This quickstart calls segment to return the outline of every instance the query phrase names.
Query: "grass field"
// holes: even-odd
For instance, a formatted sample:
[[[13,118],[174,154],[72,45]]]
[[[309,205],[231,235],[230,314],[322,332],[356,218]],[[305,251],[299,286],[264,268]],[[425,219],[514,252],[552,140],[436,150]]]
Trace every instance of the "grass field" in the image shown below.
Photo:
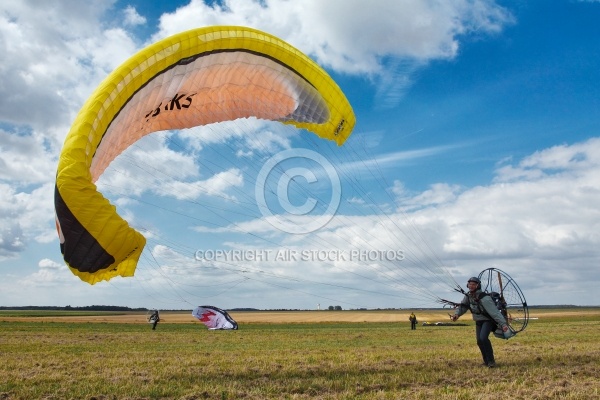
[[[416,331],[409,330],[408,311],[232,312],[232,316],[240,325],[239,331],[208,331],[187,313],[162,313],[163,320],[154,332],[145,321],[145,313],[94,313],[0,312],[0,399],[308,399],[600,399],[600,308],[566,310],[533,310],[530,325],[526,331],[509,341],[492,338],[499,368],[483,368],[474,338],[474,327],[468,317],[460,320],[471,326],[418,327]],[[447,321],[445,311],[418,311],[419,322]]]

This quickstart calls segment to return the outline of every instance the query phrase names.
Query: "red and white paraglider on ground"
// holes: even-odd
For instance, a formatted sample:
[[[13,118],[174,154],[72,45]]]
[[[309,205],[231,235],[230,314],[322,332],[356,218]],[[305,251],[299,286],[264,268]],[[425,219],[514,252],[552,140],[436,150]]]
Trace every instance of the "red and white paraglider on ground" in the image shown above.
[[[192,311],[192,315],[205,325],[210,330],[238,330],[238,323],[225,311],[216,307],[210,306],[198,306]]]

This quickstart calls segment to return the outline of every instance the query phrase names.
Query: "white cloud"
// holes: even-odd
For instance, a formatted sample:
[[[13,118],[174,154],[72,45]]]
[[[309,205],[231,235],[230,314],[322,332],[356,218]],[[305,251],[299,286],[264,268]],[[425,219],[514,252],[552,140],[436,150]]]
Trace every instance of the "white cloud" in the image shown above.
[[[509,165],[500,167],[495,181],[502,182],[508,182],[521,179],[544,179],[551,175],[564,173],[569,174],[576,174],[581,170],[587,170],[591,167],[597,167],[600,162],[600,139],[596,138],[583,143],[572,145],[561,145],[557,146],[537,152],[525,158],[516,166]]]
[[[40,260],[38,264],[41,269],[66,269],[64,263],[58,263],[52,260],[45,258],[41,260]]]
[[[218,144],[230,143],[234,148],[250,152],[250,155],[256,153],[260,154],[265,153],[270,153],[277,149],[290,147],[290,143],[292,135],[297,135],[297,130],[290,126],[273,121],[260,120],[255,118],[250,118],[246,119],[240,119],[233,121],[225,121],[221,123],[204,126],[199,126],[184,130],[178,133],[178,137],[186,140],[186,144],[195,150],[200,150],[204,148]],[[245,154],[240,154],[240,156],[245,156]]]
[[[116,34],[116,30],[102,31],[100,19],[111,6],[110,2],[98,1],[81,2],[57,1],[52,3],[4,2],[0,5],[0,37],[4,46],[0,73],[2,77],[0,104],[0,120],[14,124],[31,126],[35,130],[45,130],[50,126],[69,123],[74,113],[102,77],[131,54],[134,49],[129,38]]]
[[[548,287],[586,282],[585,287],[590,290],[582,297],[591,304],[598,304],[592,293],[593,282],[597,282],[596,261],[600,253],[600,214],[596,211],[600,200],[600,166],[598,162],[599,139],[594,138],[585,142],[558,146],[541,151],[524,158],[514,166],[499,167],[497,183],[465,190],[454,199],[450,196],[448,201],[418,212],[411,216],[416,222],[419,230],[431,233],[425,235],[431,243],[441,245],[435,252],[446,256],[447,260],[480,270],[484,266],[496,266],[522,277],[529,284],[534,284],[529,277],[537,276]],[[554,300],[567,302],[570,295],[568,289],[563,291],[556,286]],[[543,271],[563,271],[558,274],[544,273]],[[414,200],[422,198],[420,193]]]
[[[454,58],[459,50],[459,36],[471,32],[483,34],[493,34],[514,21],[510,13],[491,0],[461,0],[453,2],[409,0],[383,0],[368,4],[361,0],[273,0],[267,1],[227,0],[220,5],[215,3],[211,6],[199,0],[195,0],[173,12],[160,17],[160,30],[151,41],[174,34],[183,30],[210,25],[240,25],[256,28],[282,38],[316,59],[319,64],[342,73],[373,75],[378,83],[379,104],[384,107],[393,107],[411,84],[411,76],[418,68],[431,60]]]
[[[405,209],[413,207],[420,207],[435,206],[441,204],[445,204],[453,202],[462,189],[456,185],[451,185],[444,183],[438,183],[431,185],[429,189],[409,199],[405,199],[401,201],[401,208]],[[398,188],[396,185],[395,187],[396,191]]]
[[[255,1],[230,0],[224,2],[222,7],[217,4],[210,6],[201,1],[193,1],[189,4],[161,17],[160,31],[155,37],[164,37],[186,29],[191,29],[200,26],[220,24],[249,26],[266,31],[283,38],[307,53],[315,56],[320,63],[339,71],[358,73],[378,73],[381,69],[381,61],[386,57],[396,57],[420,60],[454,57],[459,47],[457,36],[473,30],[484,32],[497,32],[506,24],[512,22],[512,18],[507,11],[492,2],[483,0],[446,2],[425,2],[417,0],[394,1],[381,1],[371,4],[358,0],[333,0],[325,2],[314,0],[291,1],[287,0]]]
[[[135,8],[131,6],[127,6],[124,11],[125,16],[125,20],[124,21],[125,25],[135,26],[136,25],[142,25],[146,23],[146,18],[140,15]]]
[[[112,2],[98,1],[80,2],[56,1],[49,3],[25,2],[0,2],[0,42],[2,46],[2,61],[0,65],[0,177],[1,195],[0,230],[2,238],[0,244],[1,257],[14,257],[26,249],[29,241],[34,240],[43,243],[56,239],[53,217],[53,180],[59,151],[72,119],[85,99],[107,73],[134,52],[136,46],[125,31],[113,28],[103,28],[102,18],[112,6]]]
[[[354,161],[345,162],[335,167],[342,173],[347,173],[350,175],[363,174],[366,176],[380,176],[379,170],[396,168],[400,165],[426,158],[432,158],[443,154],[463,146],[460,144],[453,145],[439,146],[434,146],[426,148],[400,151],[375,155],[368,154],[364,154],[365,148],[360,146],[356,147],[356,153],[361,155],[361,157],[351,157]]]
[[[269,242],[282,240],[282,246],[297,249],[340,249],[345,250],[379,248],[403,249],[411,260],[427,260],[424,264],[433,269],[454,265],[452,275],[468,277],[487,267],[495,267],[505,270],[532,289],[532,302],[572,303],[573,288],[578,287],[586,293],[578,297],[577,304],[597,304],[593,289],[598,280],[596,261],[600,255],[600,214],[596,211],[600,200],[600,167],[597,155],[600,139],[594,138],[584,142],[553,147],[524,158],[512,168],[516,170],[523,168],[541,171],[531,176],[516,174],[521,178],[505,181],[506,166],[498,169],[498,183],[470,188],[460,188],[442,183],[432,185],[430,189],[410,196],[398,181],[392,191],[398,195],[402,211],[383,215],[375,215],[367,210],[362,216],[338,215],[319,232],[318,238],[293,236],[275,240],[280,233],[264,219],[257,219],[215,230],[204,230],[215,232],[250,232],[253,236],[267,238]],[[393,271],[380,272],[375,275],[380,280],[392,283],[390,275],[409,274],[413,267],[409,262],[399,266],[393,266]],[[553,299],[547,298],[542,290],[537,290],[536,276],[553,288]],[[433,277],[430,272],[421,272],[431,281]],[[326,263],[315,269],[332,267]],[[355,272],[354,265],[345,265]],[[263,263],[260,268],[268,269]]]
[[[49,152],[48,138],[38,132],[30,133],[25,132],[21,134],[10,133],[0,129],[0,180],[9,181],[22,184],[36,184],[45,183],[51,180],[52,176],[47,173],[55,167],[56,163],[56,155]],[[56,150],[56,145],[51,147]]]
[[[227,200],[235,198],[227,194],[229,189],[242,186],[244,181],[243,176],[239,169],[230,169],[230,170],[219,172],[204,181],[186,182],[175,182],[171,183],[169,192],[178,199],[196,199],[202,196],[217,196]]]
[[[194,154],[177,151],[169,148],[169,138],[167,134],[162,133],[147,136],[137,142],[115,159],[99,179],[97,183],[100,189],[109,193],[125,194],[138,196],[147,191],[153,191],[158,192],[173,185],[177,181],[186,181],[199,176],[198,166],[194,163]]]
[[[180,148],[176,151],[168,147],[175,141],[170,133],[161,133],[147,136],[136,143],[115,159],[97,182],[99,189],[106,193],[112,193],[116,195],[139,196],[146,192],[150,192],[162,197],[170,197],[181,200],[194,200],[204,196],[215,196],[228,199],[234,198],[227,193],[230,189],[242,186],[244,182],[242,172],[237,168],[227,168],[223,170],[213,169],[211,164],[205,168],[207,159],[201,150],[207,148],[203,146],[191,146],[190,153]],[[188,131],[179,136],[190,142],[198,142],[198,138],[193,138]],[[120,205],[125,206],[132,201],[118,200]],[[199,180],[201,174],[208,178]],[[201,170],[198,163],[203,165]]]
[[[29,193],[17,190],[9,185],[0,183],[0,259],[15,257],[27,248],[28,243],[33,240],[43,243],[56,239],[56,230],[54,226],[53,196],[53,184],[46,184],[35,189]]]
[[[18,301],[26,302],[22,305],[53,304],[65,305],[69,304],[69,296],[76,296],[81,294],[81,290],[72,286],[79,279],[69,272],[68,267],[63,263],[59,263],[47,258],[44,258],[38,261],[38,268],[31,274],[11,277],[10,283],[4,282],[0,282],[0,290],[6,297],[5,301],[9,301],[16,305]],[[66,284],[70,289],[64,293],[56,289]],[[24,293],[31,293],[31,295],[24,295]]]

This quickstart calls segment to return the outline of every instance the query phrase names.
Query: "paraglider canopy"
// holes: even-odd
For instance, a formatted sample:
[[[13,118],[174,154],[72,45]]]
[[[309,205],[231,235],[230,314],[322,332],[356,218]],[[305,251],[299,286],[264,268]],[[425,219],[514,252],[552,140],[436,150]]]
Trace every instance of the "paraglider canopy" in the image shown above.
[[[109,75],[86,102],[74,122],[66,138],[58,163],[55,192],[56,225],[64,260],[76,276],[91,284],[118,276],[133,276],[137,263],[146,243],[145,237],[133,228],[116,212],[116,208],[97,190],[95,183],[111,162],[128,147],[151,132],[188,128],[244,118],[259,118],[293,125],[342,145],[353,130],[355,119],[351,106],[342,91],[327,73],[303,53],[276,37],[254,29],[230,26],[214,26],[187,31],[154,43],[133,56]]]
[[[238,323],[225,311],[213,306],[198,306],[192,311],[192,315],[205,325],[210,330],[238,330]]]

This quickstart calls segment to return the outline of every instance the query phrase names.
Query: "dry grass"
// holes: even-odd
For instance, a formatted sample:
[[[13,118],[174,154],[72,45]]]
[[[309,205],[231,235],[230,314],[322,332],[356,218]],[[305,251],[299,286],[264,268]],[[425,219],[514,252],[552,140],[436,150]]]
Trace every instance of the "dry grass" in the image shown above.
[[[600,374],[600,309],[585,309],[580,313],[570,310],[539,313],[526,332],[508,341],[494,340],[499,369],[482,369],[473,336],[473,326],[443,327],[420,327],[415,331],[409,331],[408,312],[403,311],[359,312],[322,312],[331,321],[311,320],[318,312],[266,313],[231,313],[240,324],[240,331],[208,331],[182,313],[164,313],[164,319],[155,332],[136,315],[115,316],[103,315],[89,316],[85,322],[76,317],[31,317],[25,322],[0,314],[0,326],[0,399],[230,399],[401,399],[490,399],[494,398],[529,399],[599,399],[598,378]],[[445,312],[418,311],[420,321],[444,320]]]
[[[414,311],[417,315],[420,323],[427,322],[448,321],[448,310],[381,310],[357,311],[233,311],[229,313],[239,324],[252,323],[311,323],[334,322],[407,322],[410,313]],[[58,313],[40,311],[32,313],[0,311],[0,321],[9,322],[23,321],[70,322],[86,322],[140,324],[146,323],[146,312],[98,312],[80,313],[56,312]],[[591,317],[600,317],[600,308],[566,308],[564,309],[532,309],[531,314],[532,319],[561,319]],[[161,311],[161,319],[163,323],[193,323],[197,320],[192,316],[191,312],[171,311]],[[468,315],[462,318],[469,319]]]
[[[387,310],[383,311],[372,310],[367,312],[363,311],[243,311],[231,312],[230,315],[239,323],[309,323],[332,322],[407,322],[410,311]],[[115,323],[146,323],[146,312],[125,312],[121,313],[107,312],[94,312],[87,315],[66,315],[63,311],[57,316],[50,313],[43,315],[37,312],[31,315],[25,315],[25,313],[16,313],[12,316],[8,313],[0,313],[0,321],[17,321],[90,322]],[[161,311],[161,321],[165,323],[192,323],[197,321],[190,312],[170,311]],[[427,316],[423,321],[430,319],[441,320],[448,320],[447,313],[431,311],[427,311]]]

